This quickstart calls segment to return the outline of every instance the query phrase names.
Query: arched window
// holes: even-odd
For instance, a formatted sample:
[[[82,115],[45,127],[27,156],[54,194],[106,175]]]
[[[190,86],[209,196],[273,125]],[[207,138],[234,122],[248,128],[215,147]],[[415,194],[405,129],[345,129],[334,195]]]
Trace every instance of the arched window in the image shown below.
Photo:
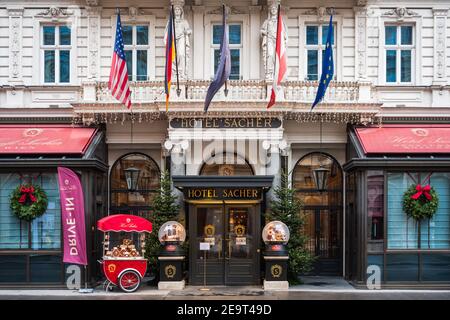
[[[153,198],[160,186],[160,171],[155,161],[148,156],[140,153],[131,153],[124,156],[117,160],[112,167],[110,175],[111,187],[111,211],[116,211],[112,213],[129,213],[145,215],[148,211]],[[126,178],[126,170],[130,168],[137,169],[139,173],[136,190],[129,190]]]
[[[338,162],[328,155],[327,154],[315,152],[307,155],[298,161],[293,171],[293,187],[297,190],[300,197],[303,201],[305,206],[312,205],[327,205],[332,204],[337,205],[342,203],[342,171]],[[318,191],[314,181],[313,170],[318,168],[321,166],[329,170],[326,190],[323,192]]]
[[[315,152],[307,155],[298,161],[294,168],[292,177],[293,187],[296,189],[297,195],[303,202],[304,206],[302,210],[305,220],[302,231],[307,239],[306,246],[310,253],[318,258],[314,264],[313,273],[317,274],[340,275],[342,268],[342,176],[342,171],[338,162],[330,156],[323,153]],[[328,177],[325,190],[318,190],[314,181],[313,170],[322,167],[328,170]]]
[[[200,175],[213,176],[245,176],[254,175],[253,169],[246,159],[235,154],[227,153],[224,153],[215,155],[206,161],[203,165],[200,171]]]

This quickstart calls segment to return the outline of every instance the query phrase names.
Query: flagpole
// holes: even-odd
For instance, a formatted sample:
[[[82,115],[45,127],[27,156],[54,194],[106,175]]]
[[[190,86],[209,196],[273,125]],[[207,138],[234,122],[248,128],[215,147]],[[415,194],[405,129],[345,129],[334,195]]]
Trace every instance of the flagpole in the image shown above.
[[[228,90],[227,83],[228,81],[226,79],[224,86],[224,92],[226,98],[228,94]],[[222,4],[223,8],[223,15],[225,18],[226,21],[226,8],[224,3]],[[225,29],[227,26],[225,22],[224,27]],[[225,30],[222,31],[225,33]]]
[[[174,7],[175,6],[171,5],[172,17],[172,21],[171,21],[173,28],[174,47],[175,51],[175,61],[176,69],[177,87],[177,96],[180,96],[181,91],[179,87],[179,81],[178,64],[178,60],[176,39],[175,20]]]

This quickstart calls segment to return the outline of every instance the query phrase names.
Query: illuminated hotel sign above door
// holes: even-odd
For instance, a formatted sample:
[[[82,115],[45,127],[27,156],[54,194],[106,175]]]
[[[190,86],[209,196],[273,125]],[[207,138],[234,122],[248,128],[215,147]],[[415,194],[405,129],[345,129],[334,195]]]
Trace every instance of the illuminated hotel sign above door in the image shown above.
[[[200,128],[231,129],[251,129],[273,129],[281,127],[281,121],[279,118],[271,117],[252,117],[248,118],[240,117],[232,117],[228,118],[174,118],[170,120],[170,128],[181,128],[185,129],[192,128]]]
[[[257,200],[261,199],[261,188],[234,188],[230,187],[218,188],[207,188],[188,188],[184,190],[185,197],[192,200],[234,200],[238,199],[253,200]]]

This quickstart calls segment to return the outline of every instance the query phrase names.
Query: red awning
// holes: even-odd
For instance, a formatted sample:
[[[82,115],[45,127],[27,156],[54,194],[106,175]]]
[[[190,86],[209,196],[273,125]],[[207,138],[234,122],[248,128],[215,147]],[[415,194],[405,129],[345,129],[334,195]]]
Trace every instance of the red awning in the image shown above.
[[[79,127],[56,125],[0,125],[0,154],[84,154],[91,141],[97,129],[91,128]]]
[[[148,233],[152,232],[152,223],[146,219],[139,216],[124,214],[118,214],[114,215],[111,215],[101,219],[97,222],[97,226],[100,231],[107,232],[113,231],[114,232],[148,232]]]
[[[425,154],[450,153],[450,125],[384,125],[381,127],[376,127],[356,128],[356,133],[366,155],[367,154]]]

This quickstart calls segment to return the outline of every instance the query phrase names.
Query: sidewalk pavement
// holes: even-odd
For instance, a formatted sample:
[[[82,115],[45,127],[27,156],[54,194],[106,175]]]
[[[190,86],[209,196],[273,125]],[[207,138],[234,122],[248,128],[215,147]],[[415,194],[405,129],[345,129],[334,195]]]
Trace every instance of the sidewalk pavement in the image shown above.
[[[79,293],[78,290],[50,289],[0,289],[0,300],[108,300],[223,300],[332,300],[382,300],[386,299],[393,300],[439,299],[450,300],[450,290],[367,290],[355,289],[342,278],[324,277],[302,277],[303,284],[291,287],[286,291],[274,291],[270,292],[264,291],[262,287],[258,286],[231,287],[221,286],[211,286],[209,291],[201,291],[199,286],[187,286],[184,290],[176,291],[162,290],[143,284],[139,290],[133,293],[125,293],[116,288],[111,292],[105,292],[101,286],[96,288],[93,293]]]

